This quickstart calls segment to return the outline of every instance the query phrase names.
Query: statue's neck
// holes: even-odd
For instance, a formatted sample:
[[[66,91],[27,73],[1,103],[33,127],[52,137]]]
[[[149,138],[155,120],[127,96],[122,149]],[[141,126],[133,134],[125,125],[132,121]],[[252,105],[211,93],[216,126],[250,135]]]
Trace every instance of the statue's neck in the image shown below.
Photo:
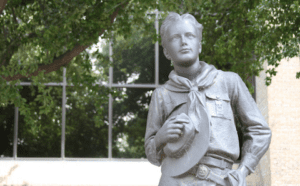
[[[190,81],[194,81],[196,78],[201,72],[201,65],[199,61],[197,63],[196,61],[193,65],[185,67],[186,66],[174,66],[174,69],[176,73],[180,76],[184,77],[190,80]]]

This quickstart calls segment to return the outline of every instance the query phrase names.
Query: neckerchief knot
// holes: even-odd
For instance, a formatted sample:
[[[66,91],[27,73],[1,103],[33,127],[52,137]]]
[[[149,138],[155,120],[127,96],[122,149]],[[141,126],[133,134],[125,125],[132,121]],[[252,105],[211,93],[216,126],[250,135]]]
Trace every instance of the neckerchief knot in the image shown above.
[[[190,92],[194,91],[198,91],[198,87],[197,86],[193,86],[195,87],[190,88]]]
[[[177,75],[177,73],[173,70],[169,75],[169,80],[166,84],[166,88],[171,91],[176,92],[189,92],[187,106],[188,104],[188,115],[190,118],[195,127],[196,131],[199,132],[199,127],[200,129],[199,123],[201,120],[201,116],[199,107],[203,107],[207,115],[207,109],[206,109],[204,89],[210,86],[214,83],[214,79],[217,77],[218,73],[217,69],[212,65],[208,65],[208,64],[202,61],[200,61],[201,68],[201,72],[196,78],[196,86],[193,86],[193,85],[190,80],[184,77]]]

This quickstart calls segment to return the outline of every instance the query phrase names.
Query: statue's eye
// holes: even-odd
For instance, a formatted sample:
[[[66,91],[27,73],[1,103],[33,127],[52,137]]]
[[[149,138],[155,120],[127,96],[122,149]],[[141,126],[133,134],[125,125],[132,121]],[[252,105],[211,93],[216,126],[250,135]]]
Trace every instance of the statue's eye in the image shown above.
[[[172,40],[180,38],[178,37],[180,36],[176,35],[172,37]]]
[[[186,35],[188,36],[186,37],[193,38],[195,37],[195,35],[191,33],[187,33]]]

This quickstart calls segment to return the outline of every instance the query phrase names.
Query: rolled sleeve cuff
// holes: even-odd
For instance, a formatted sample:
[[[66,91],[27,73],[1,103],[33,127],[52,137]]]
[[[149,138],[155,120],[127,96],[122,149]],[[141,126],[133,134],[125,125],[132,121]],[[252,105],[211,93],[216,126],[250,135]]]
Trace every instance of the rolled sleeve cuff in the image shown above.
[[[155,165],[158,166],[162,165],[161,164],[162,150],[161,148],[158,152],[156,149],[156,145],[154,139],[153,141],[149,147],[148,153],[147,154],[147,158],[149,161],[150,162]]]
[[[250,173],[249,174],[253,173],[254,172],[259,161],[253,154],[247,153],[242,157],[242,159],[240,165],[240,166],[244,165],[245,167],[249,169]]]

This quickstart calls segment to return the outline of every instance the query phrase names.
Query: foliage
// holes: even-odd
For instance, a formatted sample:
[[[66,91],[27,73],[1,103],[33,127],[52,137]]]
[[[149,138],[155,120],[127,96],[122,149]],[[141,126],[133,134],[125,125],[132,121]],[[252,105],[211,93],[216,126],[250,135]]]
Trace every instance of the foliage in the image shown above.
[[[256,48],[257,51],[260,52],[261,61],[267,61],[269,66],[274,66],[266,71],[269,75],[266,79],[266,84],[270,85],[272,76],[275,76],[277,72],[276,69],[279,65],[280,60],[284,58],[292,58],[300,54],[300,15],[300,6],[299,1],[283,0],[262,0],[256,8],[254,12],[251,12],[250,16],[255,25],[256,29],[260,32],[257,43]],[[300,78],[300,72],[296,73],[296,78]]]

